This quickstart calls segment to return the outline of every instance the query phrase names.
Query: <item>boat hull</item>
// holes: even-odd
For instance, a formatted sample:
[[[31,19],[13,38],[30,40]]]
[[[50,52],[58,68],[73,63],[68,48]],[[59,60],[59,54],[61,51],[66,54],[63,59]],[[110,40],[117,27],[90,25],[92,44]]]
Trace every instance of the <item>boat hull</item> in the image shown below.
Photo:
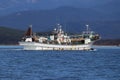
[[[91,44],[87,44],[73,45],[59,45],[55,44],[57,45],[53,44],[46,44],[34,42],[19,42],[19,45],[23,46],[23,49],[26,50],[91,50],[92,42]]]

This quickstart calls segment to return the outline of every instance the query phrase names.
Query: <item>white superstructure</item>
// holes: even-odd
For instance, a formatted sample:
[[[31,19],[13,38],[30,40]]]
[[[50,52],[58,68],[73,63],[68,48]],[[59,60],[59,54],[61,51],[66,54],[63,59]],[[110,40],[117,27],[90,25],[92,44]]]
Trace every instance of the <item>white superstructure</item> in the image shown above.
[[[32,27],[29,27],[29,28],[25,35],[19,43],[20,45],[24,47],[24,50],[90,50],[93,43],[94,42],[99,39],[99,35],[94,33],[93,31],[88,30],[88,24],[87,26],[87,30],[85,31],[80,35],[81,34],[77,35],[69,35],[62,30],[62,26],[59,24],[57,24],[58,29],[54,29],[53,33],[52,31],[51,34],[48,36],[38,36],[32,32]]]

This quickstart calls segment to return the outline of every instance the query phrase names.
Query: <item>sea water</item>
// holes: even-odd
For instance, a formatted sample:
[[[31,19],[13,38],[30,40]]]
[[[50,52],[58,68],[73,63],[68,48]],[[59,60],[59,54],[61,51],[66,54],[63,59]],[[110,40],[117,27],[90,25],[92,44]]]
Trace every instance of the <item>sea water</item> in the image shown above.
[[[94,51],[25,51],[19,46],[0,46],[0,80],[120,80],[120,47],[94,47],[98,50]]]

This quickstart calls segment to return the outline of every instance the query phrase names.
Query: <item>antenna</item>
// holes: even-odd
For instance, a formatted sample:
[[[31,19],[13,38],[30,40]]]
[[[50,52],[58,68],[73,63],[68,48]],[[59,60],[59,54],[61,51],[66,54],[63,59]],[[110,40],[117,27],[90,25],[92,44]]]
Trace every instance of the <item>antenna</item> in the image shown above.
[[[88,33],[89,29],[89,25],[86,25],[86,30]]]
[[[32,24],[28,26],[30,27],[31,28],[32,28]]]
[[[56,23],[60,23],[60,19],[57,15],[56,18]]]

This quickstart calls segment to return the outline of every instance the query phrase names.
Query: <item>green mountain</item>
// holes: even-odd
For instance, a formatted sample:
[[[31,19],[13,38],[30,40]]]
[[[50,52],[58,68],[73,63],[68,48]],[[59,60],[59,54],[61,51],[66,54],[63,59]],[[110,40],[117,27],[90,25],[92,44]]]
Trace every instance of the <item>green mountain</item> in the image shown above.
[[[94,45],[111,45],[120,46],[120,39],[102,39],[104,40],[100,40],[94,43]]]
[[[21,38],[22,37],[24,32],[20,30],[9,28],[5,27],[1,26],[3,27],[0,27],[0,44],[6,44],[4,45],[11,44],[18,44],[18,42]]]

